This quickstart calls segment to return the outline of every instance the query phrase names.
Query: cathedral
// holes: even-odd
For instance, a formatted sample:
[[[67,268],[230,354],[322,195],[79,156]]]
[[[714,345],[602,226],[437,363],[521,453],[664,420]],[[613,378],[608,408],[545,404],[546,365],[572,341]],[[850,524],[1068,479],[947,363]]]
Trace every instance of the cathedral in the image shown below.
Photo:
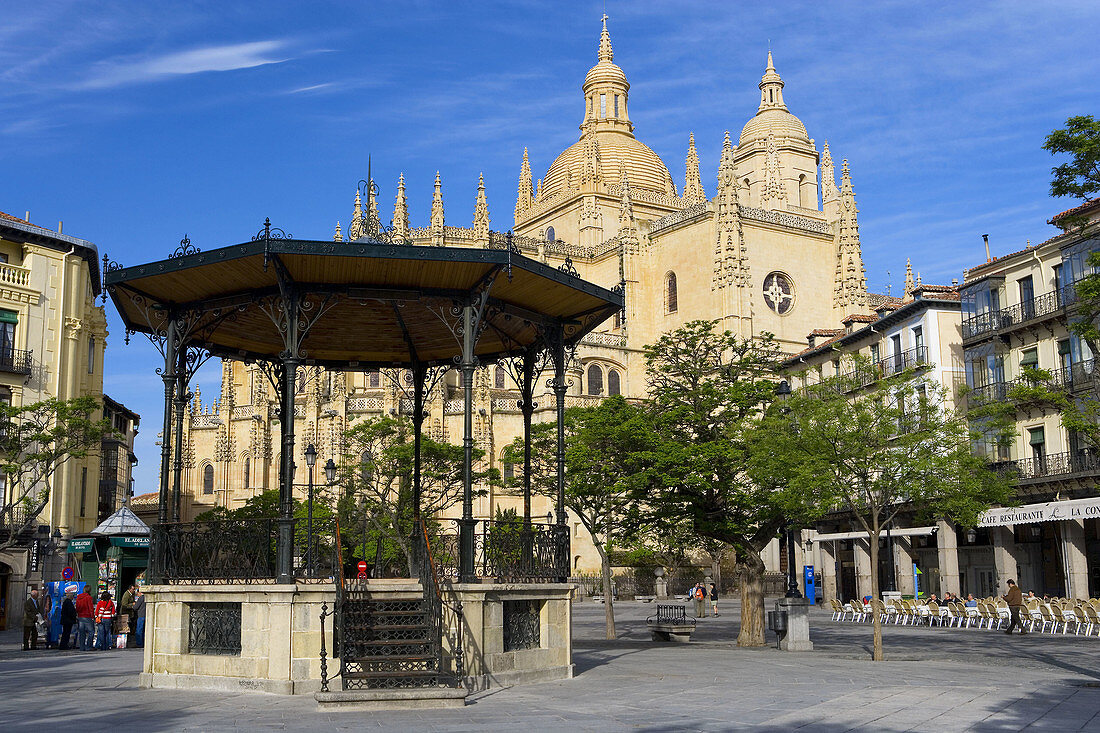
[[[685,176],[679,189],[665,162],[638,138],[629,113],[629,81],[614,57],[605,17],[595,62],[584,78],[576,108],[581,118],[579,140],[560,154],[540,179],[533,175],[525,148],[520,168],[512,240],[523,254],[554,266],[574,267],[583,278],[605,287],[623,287],[625,312],[583,339],[569,365],[567,406],[594,404],[607,395],[645,396],[644,346],[691,320],[710,319],[743,338],[771,332],[786,353],[802,352],[812,330],[872,312],[861,253],[856,205],[847,161],[842,162],[839,186],[827,141],[819,151],[802,122],[787,108],[784,86],[770,54],[759,87],[759,107],[734,140],[727,130],[717,168],[717,191],[712,198],[705,193],[693,134],[688,131]],[[273,391],[259,367],[224,360],[220,395],[205,404],[197,390],[185,417],[184,520],[215,505],[235,508],[257,493],[278,487],[279,450]],[[319,367],[304,367],[299,374],[295,412],[298,451],[313,443],[320,463],[341,458],[341,435],[353,421],[406,410],[399,381],[379,372],[327,372]],[[480,369],[474,387],[475,440],[507,480],[514,470],[502,461],[502,452],[523,430],[516,389],[508,370],[497,364]],[[404,179],[399,179],[389,236],[423,246],[500,247],[501,234],[491,231],[484,181],[479,185],[471,227],[450,226],[445,216],[441,181],[437,173],[428,227],[410,227]],[[430,398],[425,428],[434,440],[461,442],[463,403],[456,370]],[[337,223],[334,241],[343,242],[378,233],[378,204],[373,182],[357,196],[346,237]],[[599,571],[599,559],[582,525],[571,518],[574,573]],[[491,518],[497,509],[523,508],[514,488],[492,489],[474,503],[475,517]],[[548,389],[538,402],[534,421],[553,421],[553,398]],[[297,485],[304,496],[307,478],[303,456],[297,456]],[[764,557],[770,569],[779,566],[775,542]],[[537,497],[532,514],[543,516],[552,503]]]

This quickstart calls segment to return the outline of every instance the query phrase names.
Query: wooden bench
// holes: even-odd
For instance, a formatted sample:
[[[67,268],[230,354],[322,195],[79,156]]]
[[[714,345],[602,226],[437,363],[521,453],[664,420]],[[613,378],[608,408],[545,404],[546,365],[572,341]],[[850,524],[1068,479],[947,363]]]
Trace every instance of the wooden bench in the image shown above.
[[[657,614],[647,618],[646,623],[653,641],[689,642],[692,634],[696,627],[696,619],[687,617],[686,606],[674,604],[657,604]]]

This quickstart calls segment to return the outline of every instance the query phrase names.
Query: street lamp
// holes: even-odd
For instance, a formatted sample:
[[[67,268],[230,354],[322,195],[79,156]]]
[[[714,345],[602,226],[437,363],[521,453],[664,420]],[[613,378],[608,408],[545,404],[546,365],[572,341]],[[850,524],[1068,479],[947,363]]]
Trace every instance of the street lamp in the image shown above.
[[[313,541],[312,525],[313,507],[313,482],[314,472],[317,456],[317,452],[313,444],[309,443],[305,452],[305,459],[309,472],[308,495],[307,518],[307,577],[313,578],[313,555],[312,551]]]
[[[796,558],[794,536],[794,529],[788,520],[785,531],[787,558],[788,582],[785,597],[790,598],[803,598],[798,586],[795,562]],[[790,385],[787,380],[781,380],[777,386],[775,392],[776,400],[783,404],[791,396],[792,392]],[[788,412],[789,408],[783,407],[784,412]]]
[[[336,466],[331,458],[327,460],[324,469],[327,483],[330,485],[335,482],[336,474]]]
[[[553,511],[548,511],[548,512],[546,516],[547,521],[547,525],[552,525],[554,520],[554,518]]]

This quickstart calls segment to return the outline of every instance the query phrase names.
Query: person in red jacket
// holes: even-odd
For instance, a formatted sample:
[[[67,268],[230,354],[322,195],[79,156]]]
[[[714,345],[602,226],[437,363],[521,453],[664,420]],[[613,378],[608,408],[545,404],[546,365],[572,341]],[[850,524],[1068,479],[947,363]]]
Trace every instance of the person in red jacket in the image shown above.
[[[90,585],[85,585],[83,592],[78,595],[75,601],[78,627],[77,636],[77,647],[84,652],[92,650],[95,632],[94,620],[95,610],[95,601],[91,594]]]
[[[111,598],[110,592],[104,590],[100,600],[96,605],[94,615],[97,627],[97,639],[96,648],[100,650],[107,650],[112,648],[112,626],[116,611],[115,605]]]

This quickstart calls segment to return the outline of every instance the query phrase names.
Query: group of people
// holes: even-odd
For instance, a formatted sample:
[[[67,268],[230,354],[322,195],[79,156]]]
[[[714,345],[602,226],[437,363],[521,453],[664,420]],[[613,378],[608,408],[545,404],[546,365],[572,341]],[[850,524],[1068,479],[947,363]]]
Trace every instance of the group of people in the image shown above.
[[[718,609],[718,591],[715,583],[711,583],[709,589],[700,581],[690,590],[690,595],[694,602],[695,606],[695,618],[701,618],[706,617],[706,602],[709,597],[713,616],[719,616]]]
[[[71,585],[65,588],[65,596],[57,609],[51,608],[47,597],[41,596],[37,588],[33,588],[25,601],[23,619],[23,651],[38,649],[39,636],[44,636],[46,649],[52,646],[48,630],[54,613],[58,613],[61,629],[56,645],[59,650],[76,649],[83,651],[114,649],[119,636],[134,631],[133,648],[144,647],[144,633],[146,602],[140,586],[132,585],[125,591],[117,609],[110,592],[104,590],[97,601],[92,595],[90,586],[86,585],[81,593],[77,594],[78,586]]]

